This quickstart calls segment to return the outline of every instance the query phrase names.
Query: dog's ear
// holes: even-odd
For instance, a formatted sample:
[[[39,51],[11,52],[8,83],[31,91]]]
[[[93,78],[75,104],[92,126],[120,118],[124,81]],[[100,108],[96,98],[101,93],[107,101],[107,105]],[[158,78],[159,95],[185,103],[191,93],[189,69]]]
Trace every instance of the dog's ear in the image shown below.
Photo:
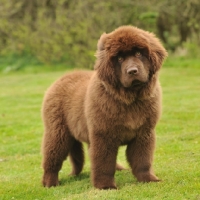
[[[109,84],[113,86],[115,86],[117,83],[117,79],[115,74],[115,70],[108,54],[108,52],[106,49],[105,42],[106,44],[106,39],[108,38],[108,34],[104,33],[103,33],[98,41],[97,46],[97,50],[95,55],[97,59],[96,58],[96,62],[94,66],[94,69],[97,70],[98,75],[101,80],[108,83]]]
[[[151,65],[151,70],[153,74],[160,69],[164,60],[167,56],[168,54],[166,50],[161,43],[154,35],[155,34],[150,33],[149,32],[147,37],[149,40],[149,57],[152,67]]]
[[[103,33],[99,39],[97,43],[97,49],[95,55],[96,59],[97,57],[96,62],[95,64],[94,67],[95,70],[99,68],[103,61],[104,64],[105,60],[104,58],[106,54],[105,51],[105,42],[107,34],[105,33]]]
[[[100,51],[104,50],[105,48],[105,46],[104,46],[107,35],[106,33],[103,33],[98,41],[97,46],[97,50]]]

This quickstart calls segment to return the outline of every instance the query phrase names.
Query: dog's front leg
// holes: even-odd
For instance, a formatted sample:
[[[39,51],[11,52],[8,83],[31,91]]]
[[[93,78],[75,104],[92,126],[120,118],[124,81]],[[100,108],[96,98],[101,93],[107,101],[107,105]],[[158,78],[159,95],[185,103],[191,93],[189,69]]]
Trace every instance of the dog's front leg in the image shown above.
[[[109,138],[107,133],[94,133],[91,138],[90,148],[91,166],[91,177],[93,185],[97,188],[102,189],[115,189],[117,188],[114,180],[114,176],[116,168],[116,160],[118,149],[118,144],[113,141],[112,138]]]
[[[136,177],[139,182],[141,182],[159,181],[159,180],[155,175],[152,168],[154,150],[155,148],[155,134],[154,130],[150,130],[144,129],[139,132],[136,137],[132,142],[128,144],[126,152],[127,158],[132,170],[132,172]]]

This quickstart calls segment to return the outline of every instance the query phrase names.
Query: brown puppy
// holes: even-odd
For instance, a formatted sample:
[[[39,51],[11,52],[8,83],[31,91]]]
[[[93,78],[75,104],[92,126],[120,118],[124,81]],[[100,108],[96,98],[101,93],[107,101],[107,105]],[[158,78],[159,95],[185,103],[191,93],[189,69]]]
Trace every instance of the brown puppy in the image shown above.
[[[54,83],[48,90],[44,99],[43,108],[43,118],[45,130],[43,142],[43,166],[44,170],[43,181],[43,185],[48,187],[58,185],[58,173],[62,166],[63,162],[69,154],[73,168],[71,174],[76,175],[80,173],[83,167],[84,157],[82,142],[88,143],[90,148],[91,168],[91,176],[93,185],[97,188],[102,189],[116,188],[114,177],[116,165],[116,160],[118,149],[120,145],[127,145],[126,156],[135,177],[141,182],[158,181],[152,169],[153,156],[155,145],[155,127],[161,113],[161,88],[158,79],[158,72],[167,53],[159,41],[153,34],[131,26],[123,26],[108,34],[103,34],[99,41],[96,56],[95,72],[85,72],[81,71],[67,74]]]

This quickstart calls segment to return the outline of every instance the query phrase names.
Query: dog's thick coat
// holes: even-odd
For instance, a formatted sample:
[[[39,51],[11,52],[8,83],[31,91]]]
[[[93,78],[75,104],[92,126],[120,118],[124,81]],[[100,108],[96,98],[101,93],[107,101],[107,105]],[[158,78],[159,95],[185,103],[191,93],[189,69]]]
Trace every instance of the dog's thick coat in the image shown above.
[[[72,174],[77,175],[81,172],[84,162],[84,155],[82,142],[88,143],[91,161],[91,177],[93,185],[97,188],[101,189],[116,188],[114,177],[116,166],[116,160],[118,149],[120,145],[127,145],[126,156],[135,177],[141,182],[158,181],[152,169],[153,156],[155,145],[155,126],[159,119],[161,112],[161,88],[158,79],[158,72],[167,53],[159,41],[153,34],[131,26],[122,26],[108,34],[104,33],[98,41],[96,57],[95,71],[91,72],[80,71],[65,75],[57,81],[50,87],[45,96],[42,111],[45,131],[43,141],[43,185],[48,187],[58,185],[58,173],[62,166],[63,161],[69,156],[73,167]]]

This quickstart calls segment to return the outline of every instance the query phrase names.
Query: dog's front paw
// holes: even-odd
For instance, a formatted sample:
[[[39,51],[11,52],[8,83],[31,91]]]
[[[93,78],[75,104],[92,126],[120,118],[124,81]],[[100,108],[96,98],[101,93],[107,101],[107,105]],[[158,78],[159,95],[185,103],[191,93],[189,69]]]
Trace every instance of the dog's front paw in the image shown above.
[[[44,173],[42,181],[43,186],[46,187],[50,187],[54,186],[54,187],[58,185],[59,185],[58,176],[58,174],[56,173]]]
[[[157,182],[161,181],[158,177],[151,173],[141,173],[137,175],[137,180],[140,182]]]

